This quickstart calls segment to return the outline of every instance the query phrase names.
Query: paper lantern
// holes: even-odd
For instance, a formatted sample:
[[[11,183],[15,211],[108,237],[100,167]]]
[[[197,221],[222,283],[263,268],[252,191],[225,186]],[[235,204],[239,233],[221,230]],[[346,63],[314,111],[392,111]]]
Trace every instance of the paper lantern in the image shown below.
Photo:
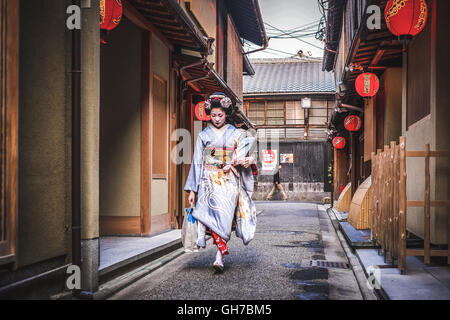
[[[355,115],[350,115],[346,117],[344,121],[344,125],[347,131],[354,132],[359,131],[362,125],[362,121],[361,121],[360,117],[359,117]]]
[[[210,116],[207,115],[205,109],[205,101],[201,101],[203,102],[199,102],[195,107],[195,115],[197,119],[197,120],[204,121],[209,121],[211,120]]]
[[[395,35],[401,37],[412,37],[420,33],[425,28],[428,14],[428,8],[425,0],[389,0],[385,9],[385,18],[388,29]]]
[[[371,97],[375,96],[378,91],[380,86],[378,77],[375,74],[371,73],[364,73],[360,75],[356,79],[355,83],[355,87],[358,94],[363,97]]]
[[[101,19],[100,24],[100,28],[104,30],[111,30],[117,27],[121,21],[123,10],[122,4],[121,0],[100,0],[100,17]]]
[[[333,146],[337,149],[344,149],[346,144],[345,138],[338,136],[333,139]]]

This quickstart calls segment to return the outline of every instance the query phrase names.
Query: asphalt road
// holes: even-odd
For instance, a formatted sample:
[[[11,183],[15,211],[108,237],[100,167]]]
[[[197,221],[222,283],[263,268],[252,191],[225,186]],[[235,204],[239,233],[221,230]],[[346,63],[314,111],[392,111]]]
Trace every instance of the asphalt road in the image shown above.
[[[305,261],[326,259],[322,237],[323,228],[328,228],[323,222],[323,213],[321,220],[317,204],[273,201],[271,202],[257,202],[257,210],[264,210],[258,217],[257,231],[254,239],[248,246],[244,246],[241,240],[233,235],[228,245],[230,253],[225,259],[225,269],[223,274],[216,274],[212,266],[217,249],[210,239],[206,248],[197,253],[184,254],[152,273],[112,296],[110,299],[155,300],[245,300],[249,299],[256,300],[270,299],[277,300],[322,300],[339,298],[339,291],[342,299],[360,299],[360,295],[358,287],[351,270],[333,270],[326,268],[305,266]],[[335,249],[333,255],[346,256],[339,249]],[[338,296],[331,296],[329,292],[338,292]],[[337,248],[341,246],[333,244]]]

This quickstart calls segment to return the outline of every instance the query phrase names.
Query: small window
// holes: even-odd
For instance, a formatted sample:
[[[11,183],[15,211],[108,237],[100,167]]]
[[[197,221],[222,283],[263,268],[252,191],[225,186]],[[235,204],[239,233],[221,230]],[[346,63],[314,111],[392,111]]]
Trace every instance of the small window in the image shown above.
[[[248,106],[248,117],[253,124],[257,125],[264,125],[265,123],[265,102],[250,102]]]
[[[268,102],[267,103],[267,124],[270,125],[283,125],[285,124],[285,120],[284,102],[278,101],[270,101]]]
[[[167,179],[167,145],[168,141],[167,124],[168,117],[167,110],[167,82],[159,76],[154,75],[153,80],[153,137],[152,160],[152,170],[153,178],[158,179]]]

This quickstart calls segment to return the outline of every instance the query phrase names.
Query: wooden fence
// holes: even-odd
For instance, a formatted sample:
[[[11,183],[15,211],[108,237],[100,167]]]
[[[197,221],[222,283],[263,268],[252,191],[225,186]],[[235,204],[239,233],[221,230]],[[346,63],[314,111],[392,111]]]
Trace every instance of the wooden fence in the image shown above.
[[[384,150],[378,150],[376,154],[372,152],[372,239],[380,246],[385,257],[390,256],[392,262],[396,261],[403,275],[406,271],[406,256],[423,256],[425,264],[430,264],[430,256],[447,256],[450,265],[450,246],[445,250],[431,250],[430,237],[430,207],[448,207],[447,244],[450,244],[450,200],[442,201],[430,201],[430,157],[446,157],[449,161],[449,185],[450,183],[450,151],[430,151],[430,145],[425,145],[425,151],[406,151],[406,137],[400,137],[400,143],[391,142],[391,146],[385,146]],[[408,200],[406,193],[406,159],[414,157],[423,157],[425,161],[425,175],[424,200]],[[406,243],[406,223],[408,207],[424,207],[424,249],[408,249]],[[449,187],[449,200],[450,198],[450,185]]]

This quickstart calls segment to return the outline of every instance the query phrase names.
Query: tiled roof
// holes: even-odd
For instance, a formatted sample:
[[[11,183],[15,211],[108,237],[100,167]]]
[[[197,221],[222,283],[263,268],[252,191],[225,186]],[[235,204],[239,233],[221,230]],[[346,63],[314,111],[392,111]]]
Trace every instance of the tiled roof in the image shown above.
[[[253,59],[251,62],[255,70],[255,76],[244,76],[243,87],[243,91],[244,95],[260,94],[267,93],[285,93],[289,94],[306,92],[311,93],[335,93],[335,87],[333,72],[326,72],[322,71],[322,63],[321,59],[311,58],[290,58],[286,59]]]

